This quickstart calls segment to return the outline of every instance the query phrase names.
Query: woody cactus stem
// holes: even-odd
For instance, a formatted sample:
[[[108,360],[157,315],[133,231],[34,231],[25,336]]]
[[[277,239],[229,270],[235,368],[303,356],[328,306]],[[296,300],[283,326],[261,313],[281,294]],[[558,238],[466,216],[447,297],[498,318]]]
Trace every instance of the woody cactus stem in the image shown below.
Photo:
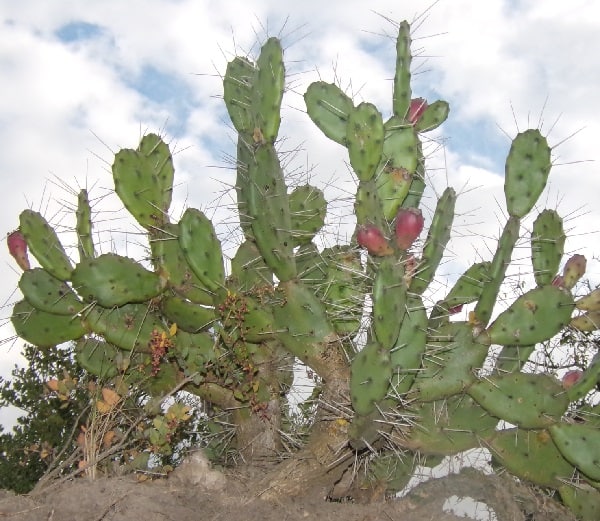
[[[588,331],[600,328],[600,299],[595,291],[575,301],[571,291],[587,267],[583,255],[573,256],[559,275],[565,237],[560,216],[553,210],[542,210],[533,225],[531,257],[536,283],[492,320],[501,287],[521,230],[521,221],[537,204],[551,169],[551,148],[537,128],[516,135],[506,162],[505,194],[508,217],[492,258],[469,267],[432,309],[424,307],[450,240],[457,196],[450,186],[443,190],[430,223],[425,221],[420,204],[427,180],[421,135],[441,125],[449,114],[448,103],[412,97],[410,24],[400,23],[392,98],[393,113],[386,121],[373,103],[356,103],[336,85],[320,81],[309,86],[304,97],[308,115],[326,137],[346,148],[357,186],[355,201],[356,227],[350,243],[319,250],[315,239],[325,221],[327,204],[320,188],[305,185],[289,190],[276,147],[285,82],[283,51],[277,38],[268,38],[255,62],[238,56],[228,64],[223,82],[225,104],[237,135],[237,205],[243,240],[228,269],[211,219],[198,209],[188,208],[177,223],[169,216],[174,170],[170,150],[158,134],[146,134],[137,148],[118,151],[112,169],[116,192],[137,223],[146,230],[153,269],[113,252],[96,256],[91,238],[92,218],[86,192],[80,194],[77,212],[78,263],[71,261],[53,228],[40,214],[26,209],[21,215],[19,230],[8,237],[9,250],[24,271],[19,286],[24,298],[14,306],[12,321],[20,337],[43,348],[74,339],[78,361],[89,372],[105,379],[126,376],[150,395],[164,393],[189,376],[187,388],[221,410],[231,411],[231,421],[237,424],[237,446],[246,459],[272,457],[282,450],[281,436],[294,365],[298,359],[319,377],[319,402],[307,446],[264,480],[269,493],[297,493],[316,486],[326,495],[355,458],[367,450],[373,463],[373,480],[356,484],[395,492],[411,479],[415,462],[488,445],[498,461],[516,476],[556,490],[583,518],[592,519],[600,498],[597,456],[600,444],[599,406],[592,407],[573,424],[568,417],[599,379],[598,359],[567,388],[552,375],[521,372],[535,346],[568,327]],[[573,494],[567,480],[573,475],[590,484],[585,494]],[[464,305],[474,306],[468,320],[449,320]],[[490,377],[479,376],[485,360],[495,363]],[[518,427],[518,431],[495,429],[502,420]],[[418,240],[425,225],[428,231],[423,244]],[[29,265],[27,250],[40,265]],[[160,352],[156,350],[156,339],[165,339]]]

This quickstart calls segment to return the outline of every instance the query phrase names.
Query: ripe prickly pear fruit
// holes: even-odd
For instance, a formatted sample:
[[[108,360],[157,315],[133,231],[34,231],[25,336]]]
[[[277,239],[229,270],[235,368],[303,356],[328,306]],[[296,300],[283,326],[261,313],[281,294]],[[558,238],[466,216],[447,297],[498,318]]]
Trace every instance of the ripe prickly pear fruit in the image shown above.
[[[7,243],[9,252],[14,258],[21,269],[26,270],[30,270],[30,263],[28,257],[27,244],[22,234],[19,230],[15,230],[7,236]]]
[[[374,225],[365,225],[358,228],[356,236],[357,242],[361,247],[366,248],[370,254],[380,256],[385,256],[393,254],[393,250],[389,245],[387,240],[379,228]]]
[[[407,118],[411,125],[413,125],[417,123],[421,117],[424,111],[427,109],[428,105],[427,101],[423,98],[416,98],[411,100],[408,112]]]
[[[565,390],[571,387],[580,380],[583,374],[583,371],[576,369],[568,371],[564,374],[561,380],[562,385]]]
[[[563,272],[563,284],[565,288],[572,289],[579,280],[584,274],[586,270],[586,266],[587,262],[585,257],[579,254],[575,254],[566,262]]]
[[[423,229],[424,223],[424,219],[420,209],[416,208],[400,208],[396,216],[395,225],[395,238],[397,246],[404,251],[410,248]]]

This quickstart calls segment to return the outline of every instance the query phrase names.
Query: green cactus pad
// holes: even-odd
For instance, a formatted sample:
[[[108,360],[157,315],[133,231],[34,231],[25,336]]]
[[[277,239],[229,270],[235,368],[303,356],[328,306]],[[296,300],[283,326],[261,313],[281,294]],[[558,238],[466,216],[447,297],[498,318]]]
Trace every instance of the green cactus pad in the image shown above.
[[[78,193],[78,204],[76,212],[76,229],[78,241],[79,260],[89,257],[95,257],[94,245],[92,235],[92,231],[91,208],[88,196],[87,190],[83,189]]]
[[[358,332],[363,314],[364,297],[367,290],[365,276],[362,271],[360,252],[350,246],[344,245],[325,249],[320,255],[321,263],[326,271],[324,280],[320,286],[316,288],[316,295],[323,300],[328,318],[337,332],[341,335],[354,335]]]
[[[350,394],[354,411],[360,415],[367,415],[375,410],[377,402],[383,399],[387,393],[392,375],[392,369],[389,350],[374,342],[365,346],[354,358],[351,365]]]
[[[240,224],[246,240],[254,241],[253,233],[251,227],[252,219],[248,212],[248,200],[253,193],[250,190],[252,182],[249,176],[250,163],[254,161],[254,146],[251,134],[244,133],[240,133],[238,137],[237,148],[236,177],[236,184],[235,184],[237,200],[237,208]]]
[[[41,214],[32,210],[26,209],[20,215],[20,230],[24,237],[30,250],[42,267],[55,277],[63,281],[69,280],[73,269],[72,265],[55,231]]]
[[[402,262],[397,261],[391,257],[386,257],[379,264],[373,285],[372,295],[373,301],[373,327],[376,338],[381,346],[389,350],[394,346],[397,341],[406,307],[407,289],[404,279],[404,266]]]
[[[216,361],[222,355],[219,351],[214,338],[210,333],[204,332],[192,334],[178,329],[174,339],[174,348],[173,352],[180,362],[186,376],[190,376],[198,372],[206,372],[206,364]],[[194,379],[195,383],[199,381]]]
[[[583,332],[592,332],[600,329],[600,309],[595,311],[590,311],[576,316],[571,319],[569,323],[570,327]]]
[[[417,149],[417,154],[418,160],[417,167],[412,177],[412,181],[407,195],[401,205],[404,208],[416,208],[420,205],[426,186],[426,179],[424,158],[422,152],[422,147],[420,143]]]
[[[387,224],[383,215],[383,208],[382,203],[379,197],[375,180],[372,179],[365,182],[360,182],[358,186],[354,203],[354,209],[357,221],[357,225],[361,225],[372,224],[383,230],[387,228]]]
[[[412,411],[418,416],[418,424],[411,432],[407,443],[408,447],[426,454],[443,455],[452,455],[481,445],[482,440],[494,433],[498,420],[490,415],[468,396],[460,395],[447,399],[421,403]]]
[[[445,122],[448,117],[450,110],[449,104],[446,101],[438,100],[428,106],[415,124],[415,130],[418,132],[427,132],[435,129]]]
[[[536,346],[535,344],[533,345],[524,346],[514,345],[504,345],[498,354],[495,365],[495,369],[497,373],[509,372],[513,372],[521,370],[535,350]]]
[[[427,338],[427,314],[422,299],[415,295],[407,295],[406,310],[401,325],[399,334],[395,344],[390,352],[390,360],[393,370],[393,375],[391,379],[390,396],[401,396],[409,391],[417,374],[421,368],[422,358],[426,348]]]
[[[224,330],[223,334],[229,338],[228,343],[240,339],[246,342],[257,343],[272,339],[274,335],[274,319],[270,308],[262,303],[258,300],[247,295],[236,295],[230,292],[222,305],[219,306],[219,312]]]
[[[92,374],[101,378],[112,378],[118,374],[118,368],[115,360],[117,356],[117,349],[110,344],[101,340],[94,338],[87,338],[77,342],[75,348],[75,357],[77,361],[84,369]]]
[[[505,164],[505,183],[504,188],[509,215],[521,218],[531,210],[545,187],[551,167],[551,150],[545,137],[536,129],[529,129],[517,135],[513,141]]]
[[[401,118],[393,117],[384,124],[386,130],[381,164],[377,167],[377,175],[376,182],[378,195],[381,202],[384,216],[389,222],[393,219],[409,193],[418,165],[420,153],[419,138],[412,126],[407,126]]]
[[[180,220],[179,224],[180,228],[179,243],[188,264],[196,276],[208,290],[215,292],[224,286],[224,271],[222,251],[220,242],[217,237],[212,223],[203,212],[194,208],[187,208]]]
[[[600,429],[593,426],[581,424],[570,424],[562,422],[549,427],[550,433],[554,442],[564,457],[590,479],[596,481],[600,481]]]
[[[410,285],[410,292],[421,294],[430,284],[443,256],[447,244],[450,238],[456,200],[456,192],[448,186],[438,201],[431,225],[429,229],[423,250],[422,258],[417,270],[417,272]]]
[[[293,245],[291,216],[287,189],[277,154],[273,146],[268,145],[259,147],[255,152],[254,159],[250,162],[248,173],[249,180],[247,206],[248,214],[251,218],[251,226],[255,241],[264,260],[281,282],[296,278],[296,269],[293,256]]]
[[[298,277],[306,286],[316,290],[322,287],[327,278],[328,265],[322,257],[317,246],[313,243],[300,245],[295,254],[295,262],[297,267]]]
[[[489,279],[489,271],[491,266],[490,262],[486,261],[474,264],[467,269],[459,278],[443,300],[445,306],[450,308],[475,302],[480,296],[483,288]]]
[[[395,115],[401,118],[405,118],[408,112],[412,95],[411,84],[411,64],[412,60],[411,45],[410,25],[406,20],[400,23],[396,44],[396,65],[393,89],[393,111]]]
[[[104,337],[106,341],[124,350],[151,353],[150,343],[154,332],[169,334],[166,327],[157,315],[151,312],[146,304],[127,304],[122,306],[108,309],[95,306],[87,312],[82,321],[85,327],[89,330]]]
[[[83,304],[78,298],[71,288],[64,282],[58,279],[42,268],[34,268],[29,270],[24,271],[19,281],[19,287],[25,298],[32,306],[39,310],[49,313],[72,316],[80,312],[83,308]]]
[[[168,211],[171,203],[174,172],[172,157],[167,144],[157,134],[147,134],[142,139],[137,149],[122,149],[116,155],[112,166],[113,178],[116,192],[127,209],[142,227],[149,228],[161,225],[168,221]]]
[[[580,298],[575,301],[575,305],[577,309],[587,311],[600,311],[600,288],[596,288],[586,295]]]
[[[467,323],[453,322],[433,333],[429,334],[426,351],[423,357],[423,368],[417,375],[409,395],[422,401],[430,401],[449,397],[461,392],[476,381],[476,374],[483,364],[488,353],[488,347],[480,344],[473,339],[471,326]]]
[[[96,302],[102,306],[107,308],[135,302],[144,302],[159,295],[164,288],[164,280],[156,273],[147,270],[134,260],[130,258],[111,253],[107,253],[94,258],[83,259],[74,269],[72,275],[72,283],[75,290],[88,302]]]
[[[309,85],[304,97],[308,115],[321,131],[330,139],[346,147],[347,131],[347,125],[350,115],[354,108],[353,100],[341,90],[337,85],[327,83],[320,80]]]
[[[474,264],[465,271],[459,278],[443,300],[436,303],[430,315],[431,327],[435,328],[448,321],[451,310],[459,308],[461,306],[475,302],[479,299],[485,285],[489,280],[489,271],[492,263],[486,261]]]
[[[580,521],[597,521],[600,517],[600,491],[591,487],[583,483],[578,484],[570,483],[557,487],[562,501],[568,508],[572,510]]]
[[[566,394],[572,402],[580,401],[583,398],[600,383],[600,352],[597,352],[590,363],[581,376],[573,385],[566,390]]]
[[[574,304],[572,296],[569,292],[555,286],[546,286],[530,290],[516,300],[511,306],[498,316],[485,333],[493,344],[524,346],[535,344],[551,338],[569,323]]]
[[[161,305],[161,309],[167,319],[177,325],[177,328],[192,333],[196,333],[205,329],[211,326],[216,318],[214,307],[201,306],[177,296],[170,296],[162,299]]]
[[[231,277],[233,281],[233,285],[236,291],[246,292],[261,287],[273,285],[273,274],[271,269],[267,266],[254,242],[245,240],[238,248],[231,262]]]
[[[251,109],[255,118],[255,126],[259,128],[263,139],[268,143],[273,144],[277,136],[281,119],[280,115],[281,103],[283,96],[285,84],[285,70],[283,60],[283,50],[279,40],[272,36],[264,44],[256,64],[258,70],[254,79],[254,87],[252,91],[252,102]]]
[[[166,223],[159,229],[155,228],[150,231],[150,246],[152,254],[152,262],[156,270],[167,282],[167,286],[177,293],[181,297],[197,304],[206,305],[213,305],[213,294],[196,275],[189,265],[184,254],[179,241],[180,231],[180,224]]]
[[[279,289],[282,293],[282,305],[273,304],[274,323],[278,338],[290,352],[305,362],[318,355],[316,346],[321,346],[337,340],[337,334],[328,319],[323,305],[311,290],[303,284],[295,281],[289,281],[279,285]]]
[[[243,132],[252,133],[254,126],[254,120],[251,109],[252,101],[252,91],[257,71],[255,65],[243,57],[236,57],[227,64],[226,72],[223,81],[223,97],[231,120],[236,130],[241,133]]]
[[[545,374],[510,373],[505,375],[492,375],[469,387],[467,391],[479,404],[491,414],[512,424],[527,429],[544,428],[557,422],[568,408],[569,400],[558,381],[554,378]]]
[[[503,232],[498,242],[498,246],[493,258],[489,271],[489,280],[484,286],[481,294],[474,311],[474,319],[478,327],[485,327],[490,320],[496,301],[500,287],[504,279],[507,267],[509,266],[514,248],[519,236],[520,224],[520,220],[514,217],[510,217],[505,225]]]
[[[533,263],[535,281],[540,286],[550,284],[557,273],[559,268],[561,259],[563,255],[566,236],[563,229],[563,221],[556,211],[550,209],[546,209],[541,212],[534,222],[531,237],[532,265]]]
[[[367,415],[355,414],[348,428],[349,445],[355,450],[360,451],[365,449],[371,447],[373,443],[381,437],[381,433],[389,430],[389,422],[385,423],[382,413],[382,406],[385,400],[379,404]]]
[[[43,348],[50,347],[72,340],[75,340],[83,336],[86,332],[80,321],[79,317],[73,316],[52,314],[42,311],[36,309],[25,300],[17,302],[14,306],[11,321],[17,335],[33,345]]]
[[[290,193],[289,198],[292,237],[296,246],[310,243],[316,234],[324,225],[327,209],[327,203],[323,194],[322,190],[307,184],[297,187]]]
[[[360,181],[369,181],[375,174],[383,153],[384,133],[384,128],[382,116],[375,106],[369,103],[360,103],[350,114],[347,125],[346,144],[349,154],[350,164]]]
[[[572,476],[574,469],[563,457],[553,442],[547,430],[529,430],[512,428],[500,431],[485,443],[489,448],[494,458],[509,471],[520,478],[536,484],[540,486],[556,488]]]

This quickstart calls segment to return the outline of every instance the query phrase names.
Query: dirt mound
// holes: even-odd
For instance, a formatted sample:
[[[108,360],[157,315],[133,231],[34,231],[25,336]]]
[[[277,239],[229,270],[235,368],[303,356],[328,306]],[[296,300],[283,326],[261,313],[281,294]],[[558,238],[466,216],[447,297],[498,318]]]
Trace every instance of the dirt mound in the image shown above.
[[[234,472],[223,473],[209,469],[204,461],[200,458],[186,462],[167,478],[141,481],[135,476],[91,480],[82,478],[51,484],[43,490],[24,496],[18,496],[10,492],[0,492],[0,517],[23,521],[121,521],[139,519],[146,521],[186,521],[209,520],[234,521],[259,519],[263,521],[289,521],[317,519],[324,521],[379,521],[464,520],[465,511],[471,519],[495,521],[574,520],[573,516],[550,498],[514,481],[509,477],[485,475],[472,469],[464,469],[461,473],[423,483],[402,498],[368,503],[326,501],[317,497],[280,498],[275,501],[262,499],[262,492],[253,489],[254,475],[260,475],[261,470],[254,469],[254,474]],[[462,507],[462,513],[452,506],[452,498],[470,498],[470,507]]]

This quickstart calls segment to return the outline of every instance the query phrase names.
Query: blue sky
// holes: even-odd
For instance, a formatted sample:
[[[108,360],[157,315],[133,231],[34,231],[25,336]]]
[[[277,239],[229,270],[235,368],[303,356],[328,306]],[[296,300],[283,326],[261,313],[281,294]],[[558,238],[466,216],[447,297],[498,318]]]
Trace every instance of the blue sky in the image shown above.
[[[566,249],[588,256],[590,276],[598,280],[598,224],[600,105],[600,4],[594,1],[518,0],[440,0],[424,14],[431,3],[419,1],[305,1],[292,4],[270,0],[214,2],[206,0],[107,0],[28,2],[0,1],[0,143],[0,191],[6,195],[0,211],[5,234],[17,226],[19,212],[27,206],[41,211],[65,232],[73,225],[71,208],[78,188],[89,187],[99,221],[98,232],[116,226],[119,231],[101,236],[101,251],[137,252],[135,231],[111,190],[110,162],[120,147],[135,147],[144,131],[164,132],[175,150],[176,181],[174,217],[188,204],[211,211],[226,235],[229,197],[217,198],[234,179],[226,158],[235,152],[234,139],[221,98],[220,74],[234,54],[253,55],[267,36],[280,35],[286,50],[289,89],[285,96],[281,134],[286,137],[285,150],[297,150],[289,169],[297,173],[309,170],[313,184],[325,186],[328,200],[338,199],[353,186],[347,170],[345,151],[314,129],[303,110],[302,94],[310,82],[319,78],[337,82],[359,101],[372,101],[389,116],[393,72],[395,28],[389,20],[414,20],[415,94],[433,100],[440,97],[451,102],[451,118],[429,146],[432,184],[438,193],[449,183],[462,193],[451,255],[444,268],[450,277],[475,260],[491,258],[485,238],[496,238],[503,223],[503,162],[516,130],[540,126],[554,148],[555,165],[544,201],[567,217],[567,228],[574,230]],[[13,334],[8,320],[19,275],[12,260],[2,249],[0,259],[4,277],[0,334],[8,340]],[[342,205],[330,222],[330,241],[346,234],[350,210]],[[2,345],[0,374],[7,376],[19,354],[19,340]],[[528,271],[525,260],[515,270]]]

